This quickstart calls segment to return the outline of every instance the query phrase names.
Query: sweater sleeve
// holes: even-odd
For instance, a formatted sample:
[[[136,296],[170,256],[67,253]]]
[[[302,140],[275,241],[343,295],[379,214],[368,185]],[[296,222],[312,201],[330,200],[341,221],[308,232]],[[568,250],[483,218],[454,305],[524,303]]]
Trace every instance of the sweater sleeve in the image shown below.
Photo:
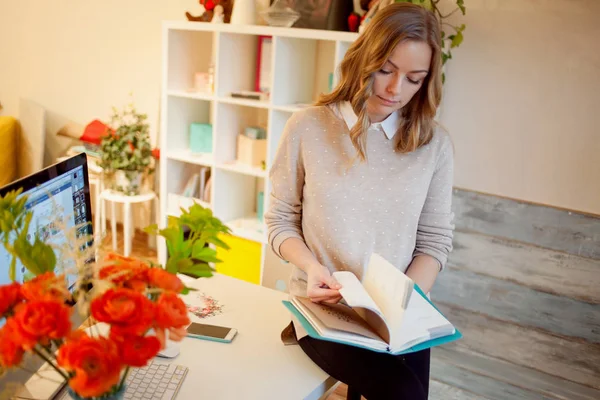
[[[454,226],[453,222],[454,214],[451,207],[452,203],[452,194],[454,167],[454,151],[451,140],[447,134],[440,138],[442,142],[436,166],[429,186],[427,196],[418,223],[416,239],[416,245],[413,257],[424,254],[434,257],[439,263],[441,270],[445,267],[452,245]]]
[[[274,252],[281,258],[280,247],[285,240],[293,237],[304,240],[302,229],[302,198],[305,179],[305,173],[301,151],[301,143],[298,126],[301,120],[297,112],[289,119],[284,128],[269,174],[272,186],[270,196],[269,206],[265,216],[268,234],[268,241]]]

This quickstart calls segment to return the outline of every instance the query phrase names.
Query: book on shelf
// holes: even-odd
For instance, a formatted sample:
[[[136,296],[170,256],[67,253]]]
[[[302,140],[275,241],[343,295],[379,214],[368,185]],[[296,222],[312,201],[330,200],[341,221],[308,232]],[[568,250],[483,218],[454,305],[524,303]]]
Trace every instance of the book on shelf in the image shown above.
[[[436,308],[428,297],[410,278],[377,254],[373,254],[369,263],[362,282],[352,272],[346,271],[333,272],[333,277],[343,286],[340,290],[343,300],[336,304],[315,303],[306,297],[292,296],[284,304],[311,337],[340,343],[385,353],[396,354],[409,353],[444,344],[460,339],[462,335],[448,319]]]
[[[202,201],[208,201],[205,199],[210,198],[209,193],[210,187],[210,178],[211,176],[209,167],[201,167],[199,172],[192,175],[188,180],[181,194],[182,196],[187,197],[191,197],[200,199]]]

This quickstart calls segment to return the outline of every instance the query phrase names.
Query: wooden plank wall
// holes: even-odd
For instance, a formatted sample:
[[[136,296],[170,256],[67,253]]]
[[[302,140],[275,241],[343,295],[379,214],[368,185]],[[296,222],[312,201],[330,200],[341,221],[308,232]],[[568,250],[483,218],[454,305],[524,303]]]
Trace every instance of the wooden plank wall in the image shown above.
[[[600,218],[461,190],[455,190],[454,206],[456,228],[453,251],[447,267],[440,275],[432,292],[432,299],[465,336],[461,341],[433,350],[432,377],[434,381],[470,395],[456,398],[512,399],[600,399]],[[435,395],[436,399],[455,398],[442,396]]]

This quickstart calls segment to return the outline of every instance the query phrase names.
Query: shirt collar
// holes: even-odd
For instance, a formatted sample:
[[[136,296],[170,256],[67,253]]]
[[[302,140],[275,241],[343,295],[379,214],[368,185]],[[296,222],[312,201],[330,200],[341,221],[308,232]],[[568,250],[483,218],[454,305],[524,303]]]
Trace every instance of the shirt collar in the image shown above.
[[[379,123],[374,123],[370,126],[375,129],[382,130],[385,134],[388,139],[392,139],[396,132],[399,127],[400,119],[397,112],[393,112],[383,121]],[[355,125],[358,119],[349,101],[342,101],[339,106],[339,110],[341,115],[348,127],[350,129]]]

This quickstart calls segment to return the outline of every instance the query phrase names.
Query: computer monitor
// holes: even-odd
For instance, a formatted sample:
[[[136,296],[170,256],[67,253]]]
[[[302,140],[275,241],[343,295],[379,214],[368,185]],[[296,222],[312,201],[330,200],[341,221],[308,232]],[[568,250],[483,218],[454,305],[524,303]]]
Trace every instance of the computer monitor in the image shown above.
[[[32,220],[30,224],[29,237],[32,242],[37,234],[42,239],[52,239],[53,243],[63,243],[66,239],[65,232],[57,229],[52,225],[50,215],[54,201],[64,212],[63,217],[68,228],[78,225],[84,224],[79,230],[78,234],[88,234],[90,238],[90,245],[93,235],[91,206],[86,155],[82,153],[0,188],[0,195],[4,196],[10,191],[22,188],[22,196],[27,194],[26,208],[32,212]],[[14,369],[0,377],[0,394],[3,388],[9,388],[8,383],[19,383],[24,384],[32,377],[32,373],[27,371],[36,371],[44,362],[39,358],[27,353],[22,363],[23,369]],[[10,257],[4,247],[0,244],[0,285],[10,283],[9,274]],[[25,276],[25,268],[17,262],[16,280],[22,282]],[[72,322],[73,326],[80,326],[84,318],[77,312],[73,312]],[[33,395],[33,390],[30,386],[24,397],[35,398],[43,398]],[[66,277],[71,291],[75,280],[75,275]],[[5,319],[0,319],[0,327],[5,323]]]
[[[82,153],[46,168],[36,173],[18,180],[0,189],[0,196],[5,196],[8,192],[22,188],[21,196],[27,195],[26,209],[32,212],[33,216],[29,228],[28,237],[32,243],[36,235],[43,241],[51,240],[53,244],[61,245],[65,243],[67,239],[65,231],[57,228],[55,224],[57,215],[53,215],[53,207],[55,203],[64,214],[62,216],[68,230],[76,226],[82,226],[78,229],[77,236],[86,235],[92,236],[92,218],[86,154]],[[4,247],[0,245],[0,286],[10,283],[8,271],[11,257]],[[26,274],[26,269],[21,263],[17,261],[16,280],[22,284]],[[71,289],[76,279],[75,275],[66,275],[68,285]]]

